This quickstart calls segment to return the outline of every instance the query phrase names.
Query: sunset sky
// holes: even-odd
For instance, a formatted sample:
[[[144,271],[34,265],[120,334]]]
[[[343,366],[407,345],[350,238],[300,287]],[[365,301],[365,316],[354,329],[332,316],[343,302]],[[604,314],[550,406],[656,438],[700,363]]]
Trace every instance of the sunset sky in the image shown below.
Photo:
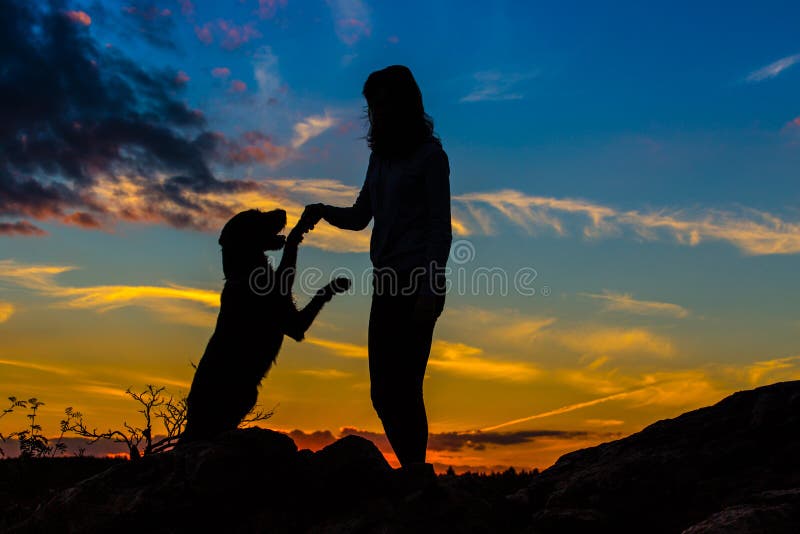
[[[185,394],[214,325],[223,280],[217,233],[238,210],[285,208],[292,224],[308,202],[350,205],[363,182],[367,161],[362,84],[370,72],[395,63],[411,68],[450,160],[454,239],[447,306],[437,326],[424,389],[430,424],[429,459],[439,468],[547,467],[565,452],[630,434],[659,419],[715,402],[734,391],[800,377],[800,40],[797,28],[800,4],[790,2],[515,2],[308,0],[35,2],[0,0],[0,342],[0,395],[44,400],[40,413],[47,434],[55,434],[65,406],[76,407],[94,427],[106,428],[137,420],[136,406],[123,391],[154,383]],[[320,447],[349,432],[371,437],[394,462],[370,402],[367,359],[369,232],[346,232],[321,223],[301,246],[297,298],[301,304],[335,271],[355,275],[354,290],[328,304],[301,344],[287,338],[277,363],[264,382],[258,403],[276,413],[263,426],[292,433],[301,447]],[[0,420],[0,433],[24,426],[24,415],[14,413]]]

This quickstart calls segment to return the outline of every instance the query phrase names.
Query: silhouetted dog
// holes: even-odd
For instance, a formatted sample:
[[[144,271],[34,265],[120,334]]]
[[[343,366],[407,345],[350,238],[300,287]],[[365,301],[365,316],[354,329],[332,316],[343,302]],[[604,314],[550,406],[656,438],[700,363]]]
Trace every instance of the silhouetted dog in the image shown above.
[[[351,282],[345,278],[336,279],[318,291],[308,305],[301,310],[296,308],[291,291],[296,269],[297,249],[304,235],[312,226],[302,219],[287,237],[278,234],[286,225],[286,213],[282,209],[265,212],[250,210],[236,215],[225,224],[218,241],[222,248],[223,269],[226,281],[221,296],[221,304],[215,330],[197,367],[188,398],[187,424],[179,442],[211,438],[225,431],[235,429],[256,403],[259,385],[278,355],[285,334],[299,342],[322,307],[333,295],[347,290]],[[264,251],[285,248],[278,269],[271,268]]]

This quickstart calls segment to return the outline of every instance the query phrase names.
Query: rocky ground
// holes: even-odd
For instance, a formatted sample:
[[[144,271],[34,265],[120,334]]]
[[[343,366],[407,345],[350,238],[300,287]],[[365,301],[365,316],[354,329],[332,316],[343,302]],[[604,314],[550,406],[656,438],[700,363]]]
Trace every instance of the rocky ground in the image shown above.
[[[397,486],[395,475],[373,443],[350,435],[317,452],[299,450],[287,435],[261,429],[238,430],[213,443],[200,443],[178,450],[146,457],[138,462],[119,462],[74,485],[68,477],[48,475],[55,462],[75,461],[74,480],[99,470],[93,459],[56,459],[37,464],[6,460],[0,463],[0,530],[11,532],[141,532],[381,532],[523,532],[531,534],[557,532],[800,533],[800,380],[739,392],[712,406],[656,423],[626,438],[568,454],[538,476],[440,476],[436,486],[413,492]]]

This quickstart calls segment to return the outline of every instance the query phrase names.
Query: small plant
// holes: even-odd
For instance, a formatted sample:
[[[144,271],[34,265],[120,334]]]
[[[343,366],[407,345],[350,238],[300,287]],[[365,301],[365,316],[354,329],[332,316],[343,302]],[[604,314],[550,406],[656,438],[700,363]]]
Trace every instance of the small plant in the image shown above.
[[[110,429],[103,431],[87,426],[82,413],[68,406],[64,411],[64,417],[60,422],[60,434],[53,444],[42,432],[42,427],[37,421],[37,411],[44,403],[36,398],[21,400],[14,397],[8,397],[10,404],[0,412],[0,419],[18,409],[29,410],[27,428],[6,435],[0,434],[0,444],[14,438],[19,441],[20,456],[27,458],[53,457],[59,454],[64,454],[67,448],[63,441],[65,434],[70,433],[89,439],[87,446],[103,439],[125,444],[129,452],[130,460],[136,460],[142,456],[164,451],[173,447],[185,428],[188,407],[186,396],[177,397],[167,394],[166,387],[147,385],[143,391],[137,392],[129,388],[125,392],[142,407],[138,411],[143,417],[143,425],[136,426],[124,421],[122,429]],[[253,409],[241,422],[242,427],[270,418],[274,412]],[[154,425],[160,419],[164,434],[155,434]],[[75,454],[83,457],[86,452],[85,448],[79,448]],[[0,457],[5,457],[5,451],[0,447]]]
[[[140,412],[144,419],[144,426],[133,426],[126,421],[122,423],[124,430],[112,429],[102,432],[94,428],[90,430],[84,421],[83,414],[70,407],[65,409],[65,417],[61,422],[62,435],[67,431],[89,439],[91,444],[103,439],[126,444],[131,461],[138,459],[143,455],[148,455],[164,451],[173,447],[185,428],[188,405],[186,397],[175,398],[166,394],[166,388],[147,385],[145,390],[138,392],[127,389],[126,393],[141,405]],[[244,426],[267,419],[273,415],[273,411],[254,410],[240,424]],[[153,425],[156,420],[161,420],[165,435],[155,436]]]
[[[15,408],[21,407],[25,407],[26,403],[25,401],[17,400],[17,397],[7,397],[10,402],[9,407],[4,409],[0,414],[0,419],[13,412]],[[8,435],[10,436],[5,436],[0,432],[0,442],[5,442],[15,434]],[[5,451],[0,447],[0,457],[5,457]]]
[[[54,445],[50,445],[49,439],[42,434],[42,427],[36,420],[39,407],[45,404],[36,398],[31,398],[26,401],[20,400],[15,397],[9,397],[10,406],[3,411],[2,416],[12,412],[17,408],[22,408],[31,411],[25,416],[29,421],[27,429],[13,432],[7,436],[0,435],[3,441],[15,438],[19,441],[20,457],[27,458],[53,456],[58,453],[63,453],[66,449],[66,445],[62,443],[63,433]]]

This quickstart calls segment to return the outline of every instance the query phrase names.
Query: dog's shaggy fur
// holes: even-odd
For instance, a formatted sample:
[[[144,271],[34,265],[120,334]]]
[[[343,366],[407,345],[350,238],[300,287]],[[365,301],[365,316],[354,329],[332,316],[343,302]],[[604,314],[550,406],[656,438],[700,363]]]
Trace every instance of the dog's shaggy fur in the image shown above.
[[[223,432],[235,429],[256,404],[260,383],[276,359],[285,334],[300,342],[322,306],[336,293],[347,289],[350,280],[337,280],[322,288],[304,309],[297,310],[292,295],[292,286],[296,268],[297,248],[306,230],[300,222],[286,238],[278,234],[286,224],[286,214],[282,209],[265,212],[250,210],[235,215],[223,228],[219,241],[222,248],[223,266],[226,281],[221,296],[221,304],[215,330],[197,367],[188,398],[187,425],[180,439],[181,443],[202,439],[209,439]],[[284,251],[279,268],[273,269],[264,254],[265,250],[276,250],[283,247]]]

